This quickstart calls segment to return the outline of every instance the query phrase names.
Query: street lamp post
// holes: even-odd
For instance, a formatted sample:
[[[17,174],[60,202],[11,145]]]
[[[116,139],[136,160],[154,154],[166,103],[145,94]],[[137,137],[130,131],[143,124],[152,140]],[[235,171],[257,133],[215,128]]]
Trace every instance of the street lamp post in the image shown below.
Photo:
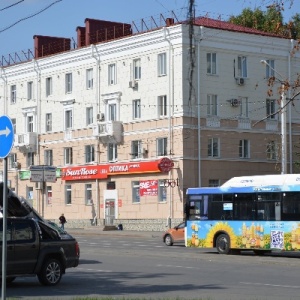
[[[286,99],[285,84],[282,75],[277,71],[265,60],[261,60],[261,63],[266,65],[281,77],[281,99],[280,103],[281,119],[281,174],[286,174],[287,172],[287,142],[286,135],[287,131],[286,126],[286,116],[287,112],[286,105]]]

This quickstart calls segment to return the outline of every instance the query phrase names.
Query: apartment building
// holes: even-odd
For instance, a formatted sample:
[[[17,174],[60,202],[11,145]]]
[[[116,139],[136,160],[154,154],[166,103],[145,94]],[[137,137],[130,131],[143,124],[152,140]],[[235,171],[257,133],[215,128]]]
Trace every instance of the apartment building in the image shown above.
[[[34,58],[23,62],[2,66],[0,85],[0,115],[8,115],[13,122],[15,133],[14,146],[8,158],[8,185],[30,202],[47,219],[57,220],[60,214],[64,213],[68,220],[68,226],[110,225],[122,223],[125,229],[160,230],[175,224],[184,218],[185,191],[187,187],[220,185],[233,176],[280,173],[282,169],[282,133],[280,105],[280,96],[277,92],[281,80],[296,78],[300,60],[298,53],[293,51],[295,41],[219,21],[200,17],[195,19],[192,38],[188,24],[168,18],[164,26],[134,34],[132,25],[89,19],[85,19],[85,26],[76,28],[77,46],[71,50],[71,41],[65,38],[34,36]],[[299,131],[298,102],[294,101],[294,106],[287,105],[286,132],[287,172],[296,172],[292,163],[296,158],[293,152],[298,142]],[[56,182],[32,182],[31,166],[56,166]],[[273,94],[268,93],[268,79],[271,75],[279,79],[273,89]],[[287,91],[287,98],[292,97],[292,91]],[[267,64],[262,65],[261,60],[266,60]]]

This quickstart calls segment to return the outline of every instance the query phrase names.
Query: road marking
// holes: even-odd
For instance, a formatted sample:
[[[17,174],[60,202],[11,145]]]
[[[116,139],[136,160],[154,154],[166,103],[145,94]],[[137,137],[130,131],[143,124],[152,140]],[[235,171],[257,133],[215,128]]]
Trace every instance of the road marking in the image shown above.
[[[199,267],[191,267],[176,265],[178,266],[174,265],[164,265],[160,264],[156,266],[161,267],[165,267],[176,268],[191,269],[199,269]]]
[[[257,285],[264,286],[280,287],[289,288],[300,289],[300,286],[283,285],[269,284],[260,283],[248,282],[240,282],[240,284],[250,285],[254,285],[259,286]]]
[[[106,272],[109,273],[114,271],[111,270],[104,270],[102,269],[98,270],[86,268],[78,268],[77,266],[76,270],[79,270],[77,269],[85,271],[100,272]]]

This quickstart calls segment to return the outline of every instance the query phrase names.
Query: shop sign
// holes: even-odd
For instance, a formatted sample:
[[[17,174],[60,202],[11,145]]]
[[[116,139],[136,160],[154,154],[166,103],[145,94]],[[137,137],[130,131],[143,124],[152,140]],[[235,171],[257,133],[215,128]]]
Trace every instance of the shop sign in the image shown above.
[[[68,180],[66,181],[77,180],[100,179],[104,179],[107,178],[107,170],[106,166],[99,166],[95,165],[97,166],[87,166],[77,167],[63,168],[62,175],[62,180]]]
[[[158,180],[142,180],[141,182],[140,180],[139,186],[140,196],[157,196],[158,194]]]
[[[158,167],[161,172],[168,172],[172,169],[174,165],[173,161],[166,157],[165,157],[161,159],[158,164]]]

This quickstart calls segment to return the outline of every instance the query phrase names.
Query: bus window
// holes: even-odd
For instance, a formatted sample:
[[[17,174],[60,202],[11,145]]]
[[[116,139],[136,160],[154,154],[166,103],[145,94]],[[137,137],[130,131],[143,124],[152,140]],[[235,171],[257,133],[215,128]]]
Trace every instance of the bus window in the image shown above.
[[[253,194],[235,194],[234,197],[234,220],[255,220],[256,218],[256,212],[254,198]]]
[[[208,196],[206,195],[202,195],[204,196],[198,196],[194,201],[192,196],[188,202],[187,213],[187,218],[190,220],[200,220],[207,219],[208,211]]]
[[[289,192],[285,193],[283,193],[282,210],[282,220],[291,221],[298,221],[300,218],[300,204],[299,193]]]
[[[280,193],[263,193],[257,195],[257,218],[258,220],[271,221],[277,221],[281,220],[281,208]]]

